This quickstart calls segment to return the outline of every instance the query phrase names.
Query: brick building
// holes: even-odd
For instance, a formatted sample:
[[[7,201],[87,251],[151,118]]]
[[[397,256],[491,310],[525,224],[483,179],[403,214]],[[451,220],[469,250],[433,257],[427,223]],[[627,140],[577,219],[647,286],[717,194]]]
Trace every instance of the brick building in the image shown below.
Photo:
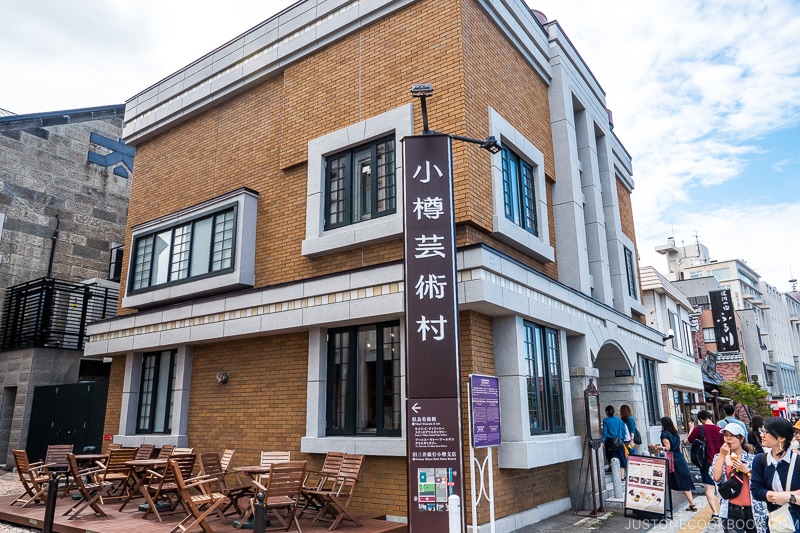
[[[583,392],[591,381],[600,388],[602,404],[630,403],[646,438],[657,439],[661,400],[657,368],[666,358],[661,333],[644,324],[630,195],[633,187],[631,159],[611,129],[603,91],[558,24],[531,11],[520,1],[489,3],[466,0],[307,1],[296,4],[127,101],[124,137],[137,151],[122,279],[121,317],[92,325],[86,355],[113,358],[105,429],[115,442],[190,445],[202,450],[236,447],[239,465],[256,462],[259,450],[286,450],[319,466],[325,451],[338,450],[368,455],[356,506],[402,520],[407,515],[405,414],[403,235],[401,139],[423,129],[409,92],[412,83],[431,82],[436,90],[429,102],[431,129],[460,135],[497,137],[504,149],[494,156],[467,144],[453,144],[462,391],[471,372],[500,377],[503,440],[494,462],[498,528],[503,532],[571,508],[579,494],[578,477],[586,430]],[[480,508],[478,523],[488,522],[488,509]]]
[[[106,146],[116,146],[122,133],[124,105],[120,105],[21,115],[0,112],[0,391],[0,459],[8,464],[13,449],[26,447],[34,391],[37,386],[75,383],[83,373],[97,373],[96,365],[81,363],[81,343],[66,335],[73,323],[80,324],[82,317],[68,310],[77,300],[68,295],[70,284],[86,282],[97,295],[113,293],[113,300],[108,301],[107,311],[116,314],[117,282],[107,282],[112,248],[124,241],[132,164],[106,157],[111,151]],[[61,330],[45,332],[41,324],[20,334],[37,313],[10,300],[14,288],[23,288],[29,303],[45,293],[63,296],[63,306],[54,308],[64,310]],[[110,316],[99,310],[97,316]]]

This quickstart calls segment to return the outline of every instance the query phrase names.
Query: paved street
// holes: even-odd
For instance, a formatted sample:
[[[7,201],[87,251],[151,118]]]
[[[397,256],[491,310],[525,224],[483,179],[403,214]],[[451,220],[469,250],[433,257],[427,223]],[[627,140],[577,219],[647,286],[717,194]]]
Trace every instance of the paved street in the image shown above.
[[[22,489],[17,474],[13,472],[8,472],[0,475],[0,495],[15,495],[21,493]],[[41,530],[29,528],[23,528],[0,521],[0,533],[29,533],[38,532]],[[5,472],[0,469],[0,473]]]
[[[722,533],[720,524],[709,524],[711,513],[704,496],[696,494],[694,496],[698,508],[697,512],[688,512],[685,498],[679,493],[673,493],[675,500],[675,511],[673,519],[662,523],[651,523],[634,518],[623,516],[620,504],[612,504],[608,506],[608,513],[598,518],[584,517],[567,512],[515,531],[514,533],[545,533],[590,531],[599,530],[603,533],[627,533],[638,531],[650,531],[656,533]],[[13,472],[0,475],[0,495],[9,495],[18,494],[21,490],[17,475]],[[0,533],[35,533],[40,530],[29,528],[24,528],[0,522]]]

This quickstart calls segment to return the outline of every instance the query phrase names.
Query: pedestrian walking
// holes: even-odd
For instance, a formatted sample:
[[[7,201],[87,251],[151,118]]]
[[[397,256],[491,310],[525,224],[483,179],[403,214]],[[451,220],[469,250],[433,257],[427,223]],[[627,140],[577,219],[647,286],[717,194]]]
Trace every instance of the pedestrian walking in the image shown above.
[[[609,405],[605,408],[606,416],[603,422],[603,433],[602,435],[606,457],[609,465],[612,458],[616,457],[620,460],[621,476],[624,481],[625,475],[625,469],[627,468],[626,437],[628,431],[624,422],[619,418],[615,416],[615,410],[613,406]]]
[[[632,415],[632,410],[626,403],[620,406],[620,418],[625,424],[629,432],[631,438],[627,446],[629,454],[635,454],[637,445],[641,443],[641,437],[638,438],[639,442],[636,442],[637,438],[637,431],[635,419]]]
[[[750,484],[752,497],[756,500],[766,502],[768,511],[771,512],[788,503],[790,512],[793,519],[796,533],[800,533],[800,498],[800,473],[796,472],[797,467],[795,463],[799,454],[790,450],[791,443],[794,433],[794,429],[790,421],[780,417],[769,417],[764,420],[764,424],[761,430],[762,444],[769,451],[759,455],[753,462]],[[790,487],[786,486],[787,479],[790,467],[794,467]]]
[[[678,490],[683,492],[689,502],[688,511],[698,511],[691,492],[694,486],[689,469],[681,449],[681,440],[675,425],[670,417],[663,417],[660,419],[662,430],[660,436],[661,446],[656,447],[667,454],[668,462],[672,465],[669,477],[669,485],[672,490]]]
[[[692,443],[696,440],[701,438],[705,441],[706,455],[706,464],[699,468],[708,504],[712,511],[712,516],[719,516],[719,510],[715,495],[716,493],[716,485],[710,474],[708,466],[711,465],[714,458],[720,451],[721,446],[725,443],[718,427],[713,424],[712,416],[710,412],[706,410],[700,410],[697,415],[699,423],[690,433],[687,438],[687,442]]]

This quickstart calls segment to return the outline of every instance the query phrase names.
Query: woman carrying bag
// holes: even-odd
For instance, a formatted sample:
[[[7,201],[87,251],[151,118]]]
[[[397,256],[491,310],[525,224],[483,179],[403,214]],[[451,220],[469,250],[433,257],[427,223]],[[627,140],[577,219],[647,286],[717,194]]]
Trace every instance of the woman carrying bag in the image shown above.
[[[756,456],[747,452],[743,447],[746,436],[738,424],[730,424],[720,430],[725,440],[719,453],[715,455],[710,470],[711,476],[717,484],[721,498],[720,515],[725,533],[767,533],[767,511],[764,502],[751,499],[750,479],[753,462]]]
[[[621,476],[624,482],[625,476],[625,470],[627,466],[626,440],[627,428],[622,420],[614,415],[615,411],[614,406],[608,405],[605,410],[607,416],[603,421],[603,430],[602,434],[606,457],[609,464],[614,457],[618,458],[620,463]]]
[[[769,513],[768,521],[770,533],[782,533],[791,532],[800,533],[800,473],[796,464],[798,454],[789,450],[794,432],[791,422],[780,417],[765,418],[761,433],[762,444],[765,450],[769,448],[768,452],[758,455],[752,464],[752,472],[750,483],[752,499],[766,502]],[[791,516],[791,521],[787,515],[784,521],[785,527],[780,527],[778,519],[788,511]]]
[[[689,503],[687,509],[690,511],[698,511],[693,499],[692,492],[694,485],[689,469],[682,452],[681,447],[681,441],[674,423],[670,417],[663,417],[660,419],[662,430],[660,437],[662,446],[655,446],[655,448],[666,453],[667,458],[670,465],[669,484],[671,490],[678,490],[683,492]]]

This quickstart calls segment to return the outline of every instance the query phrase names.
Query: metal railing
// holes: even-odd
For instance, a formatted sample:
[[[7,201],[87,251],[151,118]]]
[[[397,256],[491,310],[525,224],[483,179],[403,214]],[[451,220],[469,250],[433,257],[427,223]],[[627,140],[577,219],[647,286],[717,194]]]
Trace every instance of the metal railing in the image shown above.
[[[86,325],[91,322],[116,316],[118,299],[118,289],[105,287],[95,284],[71,283],[45,277],[12,287],[7,289],[4,307],[0,350],[8,350],[35,347],[46,347],[79,350],[83,350],[86,334]]]

